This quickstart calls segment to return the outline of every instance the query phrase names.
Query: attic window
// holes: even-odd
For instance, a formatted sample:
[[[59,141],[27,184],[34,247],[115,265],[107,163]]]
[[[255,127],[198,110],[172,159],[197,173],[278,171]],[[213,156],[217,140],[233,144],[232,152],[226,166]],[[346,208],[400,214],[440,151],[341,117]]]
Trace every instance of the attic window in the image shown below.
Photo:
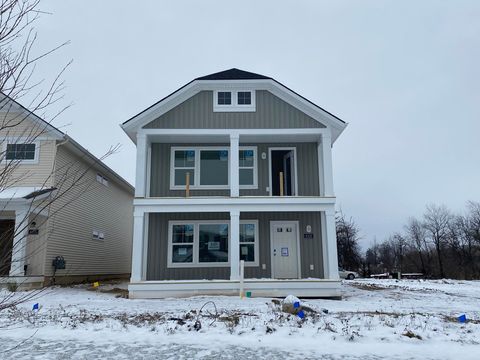
[[[238,102],[238,105],[251,105],[251,92],[249,91],[247,92],[238,92],[237,98]]]
[[[255,105],[255,90],[242,90],[222,91],[214,91],[213,104],[213,110],[216,112],[254,112],[256,108]]]
[[[231,92],[218,92],[218,105],[231,105]]]

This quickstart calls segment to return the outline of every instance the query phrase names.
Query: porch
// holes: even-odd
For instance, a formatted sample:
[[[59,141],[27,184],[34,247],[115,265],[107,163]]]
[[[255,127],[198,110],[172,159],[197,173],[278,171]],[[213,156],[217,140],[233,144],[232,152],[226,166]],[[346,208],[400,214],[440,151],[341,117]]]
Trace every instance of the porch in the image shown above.
[[[184,297],[206,295],[239,295],[242,287],[243,293],[250,292],[252,297],[284,297],[290,294],[293,294],[298,297],[325,298],[337,298],[341,297],[341,284],[340,280],[319,279],[310,279],[245,279],[242,285],[241,280],[189,280],[167,281],[151,281],[131,282],[128,287],[130,298],[153,298]]]

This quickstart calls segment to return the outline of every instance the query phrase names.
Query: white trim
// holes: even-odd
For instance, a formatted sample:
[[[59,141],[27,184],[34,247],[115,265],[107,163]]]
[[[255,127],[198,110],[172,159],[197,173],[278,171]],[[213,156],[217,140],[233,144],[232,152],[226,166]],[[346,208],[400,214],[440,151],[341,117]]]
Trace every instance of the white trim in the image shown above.
[[[128,285],[129,297],[133,299],[149,298],[184,297],[206,295],[229,295],[238,296],[240,284],[240,280],[165,280],[163,281],[148,281],[131,283]],[[341,297],[341,280],[317,279],[285,279],[280,280],[274,279],[244,279],[245,291],[251,291],[253,297],[284,297],[290,294],[294,294],[300,297]]]
[[[143,250],[142,259],[142,279],[147,279],[147,263],[149,236],[149,228],[150,218],[149,213],[146,213],[143,220],[144,224],[143,245],[142,244]]]
[[[269,196],[261,197],[256,197],[244,196],[236,198],[226,197],[200,197],[196,196],[187,198],[162,198],[134,199],[134,212],[139,214],[149,212],[165,213],[168,212],[229,212],[232,210],[237,210],[243,212],[284,212],[301,211],[312,212],[324,211],[334,209],[335,201],[335,197],[273,197]]]
[[[194,150],[195,154],[194,179],[194,183],[190,187],[191,190],[230,190],[231,166],[231,153],[230,146],[172,146],[170,149],[170,190],[185,190],[187,186],[181,185],[175,185],[175,165],[174,167],[175,160],[174,155],[176,151]],[[200,185],[201,171],[200,151],[221,150],[228,152],[227,160],[228,162],[228,181],[227,185]],[[239,189],[258,189],[257,151],[257,146],[239,146],[239,150],[254,150],[254,185],[239,185]],[[192,169],[190,168],[182,168],[185,169]]]
[[[298,196],[298,165],[297,151],[296,147],[270,147],[268,148],[269,168],[269,195],[272,196],[272,171],[271,154],[272,150],[276,151],[277,150],[281,151],[284,150],[293,150],[294,156],[294,162],[295,170],[294,174],[295,190],[295,194],[292,196]]]
[[[322,148],[322,157],[323,183],[323,189],[324,191],[323,196],[334,196],[333,175],[332,156],[332,152],[331,148],[332,144],[331,141],[331,137],[327,134],[322,134],[322,140],[321,144]]]
[[[256,112],[256,91],[250,88],[244,89],[240,88],[236,89],[226,88],[220,88],[213,91],[213,112]],[[218,104],[218,92],[231,92],[231,104]],[[238,92],[249,92],[251,95],[251,104],[238,104]]]
[[[145,187],[146,183],[145,179],[146,175],[147,145],[147,138],[145,134],[138,132],[137,135],[136,160],[136,170],[135,193],[135,197],[145,197],[146,191]]]
[[[233,130],[241,136],[256,135],[310,135],[314,134],[319,136],[326,133],[329,133],[329,130],[325,128],[266,128],[252,129],[248,128],[242,129],[163,129],[143,128],[138,130],[138,134],[149,135],[161,135],[170,136],[177,135],[182,136],[189,135],[206,136],[208,135],[225,136],[224,140],[226,143]]]
[[[230,267],[231,261],[231,251],[232,247],[231,238],[231,229],[230,220],[170,220],[168,223],[167,268],[198,268],[219,267],[223,267],[227,268]],[[213,262],[211,263],[199,262],[198,258],[199,244],[199,225],[208,224],[212,225],[221,224],[229,224],[228,233],[228,244],[229,248],[228,255],[228,262]],[[173,263],[172,258],[172,251],[173,245],[172,241],[173,229],[173,225],[194,225],[193,243],[184,243],[187,245],[193,245],[193,255],[192,262],[188,263]],[[249,262],[245,261],[245,267],[259,267],[259,236],[258,219],[248,219],[238,221],[241,224],[255,224],[255,257],[253,262]]]
[[[147,153],[146,172],[146,185],[145,196],[146,198],[150,197],[151,191],[151,170],[152,148],[152,144],[148,142],[147,149]]]
[[[230,134],[230,143],[228,160],[229,162],[229,173],[230,197],[238,197],[239,195],[239,150],[240,152],[239,145],[239,135],[235,133]]]
[[[296,229],[297,261],[297,267],[298,279],[301,279],[301,263],[300,244],[299,221],[295,220],[295,221],[286,220],[284,221],[270,221],[270,252],[271,270],[271,274],[272,278],[275,278],[275,273],[273,255],[273,232],[274,234],[273,227],[276,225],[282,225],[295,224]],[[282,278],[277,280],[283,280]]]
[[[145,213],[134,212],[133,233],[132,255],[131,274],[131,281],[136,282],[144,280],[143,276],[143,262],[147,260],[144,257],[144,242],[146,241],[144,228],[145,226]]]

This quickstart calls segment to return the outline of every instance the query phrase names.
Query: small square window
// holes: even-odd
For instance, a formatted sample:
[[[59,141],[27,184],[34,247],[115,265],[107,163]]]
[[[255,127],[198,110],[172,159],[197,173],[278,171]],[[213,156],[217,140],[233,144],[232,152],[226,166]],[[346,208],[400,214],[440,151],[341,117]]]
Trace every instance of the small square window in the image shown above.
[[[251,105],[251,92],[238,92],[238,105]]]
[[[218,105],[231,105],[231,92],[218,92]]]

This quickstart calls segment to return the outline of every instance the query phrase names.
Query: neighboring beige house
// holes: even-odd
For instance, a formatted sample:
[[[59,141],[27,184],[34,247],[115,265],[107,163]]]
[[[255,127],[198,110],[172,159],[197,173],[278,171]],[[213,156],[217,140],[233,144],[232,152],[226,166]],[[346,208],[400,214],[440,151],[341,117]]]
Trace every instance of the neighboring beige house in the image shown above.
[[[124,278],[129,276],[131,264],[132,218],[132,205],[134,189],[131,185],[70,137],[26,109],[14,101],[0,94],[0,161],[0,284],[15,282],[25,287],[40,286],[52,283],[78,282],[112,278]]]

